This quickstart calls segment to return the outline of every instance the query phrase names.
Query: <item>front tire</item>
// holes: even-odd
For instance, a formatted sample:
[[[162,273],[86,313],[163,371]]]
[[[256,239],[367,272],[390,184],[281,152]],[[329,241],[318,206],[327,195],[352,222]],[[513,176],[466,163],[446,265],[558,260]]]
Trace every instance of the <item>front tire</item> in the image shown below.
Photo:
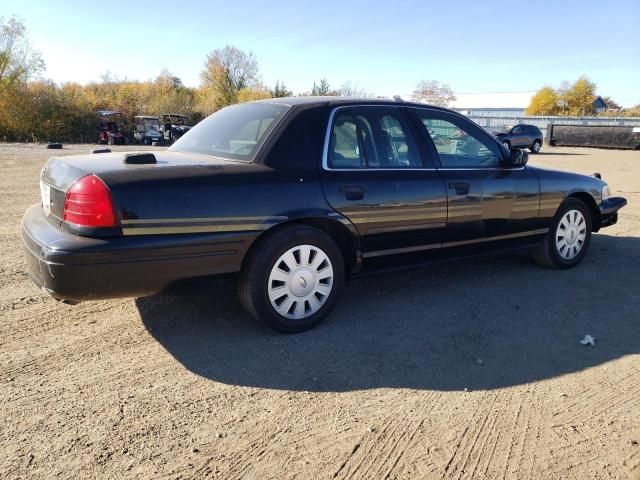
[[[509,141],[503,141],[502,144],[507,150],[511,150],[511,146]]]
[[[245,265],[239,277],[238,288],[239,299],[247,311],[255,318],[262,321],[275,330],[290,333],[301,332],[312,328],[321,322],[334,307],[343,288],[345,272],[344,260],[340,249],[330,237],[320,230],[305,225],[298,225],[284,228],[267,237],[254,247],[245,260]]]
[[[567,269],[576,266],[586,254],[590,242],[592,227],[592,221],[590,211],[582,201],[576,198],[569,198],[561,205],[553,219],[548,234],[544,237],[543,242],[531,251],[531,256],[534,262],[546,267],[560,269]]]
[[[539,140],[535,140],[530,148],[530,151],[535,154],[539,153],[541,149],[541,143]]]

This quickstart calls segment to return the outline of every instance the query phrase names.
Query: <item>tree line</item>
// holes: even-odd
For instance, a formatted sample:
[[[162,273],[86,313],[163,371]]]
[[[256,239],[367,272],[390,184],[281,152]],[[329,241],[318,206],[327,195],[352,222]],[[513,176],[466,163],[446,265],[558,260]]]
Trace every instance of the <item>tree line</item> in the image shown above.
[[[97,137],[97,110],[113,110],[122,112],[125,128],[132,127],[135,115],[161,115],[165,113],[181,113],[187,115],[193,124],[222,107],[236,103],[268,98],[291,96],[291,92],[284,82],[278,81],[271,87],[261,81],[256,57],[231,45],[213,51],[207,56],[200,76],[202,84],[196,88],[185,86],[180,78],[167,70],[163,70],[153,81],[136,81],[116,78],[108,72],[103,75],[100,81],[82,85],[72,82],[61,84],[39,78],[46,67],[40,54],[30,46],[23,23],[13,17],[6,21],[0,18],[0,141],[42,141],[93,142]],[[313,87],[302,95],[370,96],[364,90],[348,82],[336,89],[332,88],[326,78],[313,83]]]
[[[14,17],[5,20],[0,16],[0,141],[39,141],[94,142],[97,136],[97,110],[114,110],[122,112],[126,128],[132,127],[135,114],[160,115],[164,113],[183,113],[194,123],[217,110],[231,104],[261,99],[290,96],[294,93],[280,80],[270,87],[262,82],[257,59],[253,53],[243,51],[230,45],[212,51],[206,58],[200,76],[200,87],[186,87],[180,78],[167,70],[163,70],[154,80],[138,81],[116,78],[107,71],[99,81],[83,85],[71,82],[60,85],[40,78],[46,66],[40,54],[31,47],[24,24]],[[571,85],[565,83],[559,88],[543,87],[533,98],[526,113],[534,115],[587,115],[593,113],[592,97],[595,93],[595,84],[584,76]],[[421,80],[411,95],[412,100],[445,107],[456,99],[449,85],[436,81]],[[330,95],[368,97],[375,96],[357,85],[348,82],[334,89],[326,78],[321,78],[309,90],[298,94],[321,96]],[[619,115],[640,115],[640,105],[631,109],[617,110]],[[606,99],[613,106],[616,102]]]
[[[566,81],[562,82],[559,88],[554,88],[550,86],[543,86],[532,98],[530,104],[524,112],[528,115],[553,116],[588,116],[596,114],[594,103],[596,95],[596,84],[587,77],[583,75],[572,84]],[[600,114],[606,116],[640,116],[640,105],[630,108],[623,109],[610,97],[602,97],[606,107],[606,111]]]

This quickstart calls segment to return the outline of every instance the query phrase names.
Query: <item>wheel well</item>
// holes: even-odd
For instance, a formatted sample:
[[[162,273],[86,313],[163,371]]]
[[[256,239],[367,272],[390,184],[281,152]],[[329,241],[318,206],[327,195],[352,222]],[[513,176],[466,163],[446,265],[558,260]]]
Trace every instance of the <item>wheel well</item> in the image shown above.
[[[596,203],[593,197],[589,194],[585,192],[577,192],[570,194],[568,198],[576,198],[582,201],[588,208],[591,214],[592,224],[592,231],[598,231],[600,224],[600,213]]]
[[[339,221],[326,218],[321,218],[311,217],[292,220],[277,225],[269,229],[260,235],[253,243],[245,255],[242,264],[243,269],[245,261],[259,244],[267,239],[273,234],[283,229],[293,225],[308,225],[324,232],[334,240],[342,252],[345,264],[345,273],[348,275],[356,271],[359,267],[361,261],[360,254],[359,241],[350,230]]]

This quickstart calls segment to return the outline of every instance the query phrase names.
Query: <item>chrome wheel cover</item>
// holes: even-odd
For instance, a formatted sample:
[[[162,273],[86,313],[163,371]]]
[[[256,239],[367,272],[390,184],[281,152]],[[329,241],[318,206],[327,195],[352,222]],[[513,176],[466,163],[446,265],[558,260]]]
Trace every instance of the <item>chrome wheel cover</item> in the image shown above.
[[[572,260],[580,253],[584,246],[587,233],[586,229],[587,225],[586,221],[582,213],[578,210],[570,210],[564,214],[559,223],[556,230],[555,239],[556,249],[562,259],[567,260]]]
[[[508,142],[504,142],[502,143],[505,148],[509,150],[511,149],[510,144]]]
[[[268,280],[268,294],[271,305],[277,313],[284,317],[297,320],[308,317],[316,313],[324,304],[329,297],[333,287],[334,273],[330,259],[324,251],[314,245],[299,245],[288,250],[277,259],[272,268]]]
[[[535,153],[539,152],[541,148],[541,144],[538,142],[534,142],[533,146],[532,148]]]

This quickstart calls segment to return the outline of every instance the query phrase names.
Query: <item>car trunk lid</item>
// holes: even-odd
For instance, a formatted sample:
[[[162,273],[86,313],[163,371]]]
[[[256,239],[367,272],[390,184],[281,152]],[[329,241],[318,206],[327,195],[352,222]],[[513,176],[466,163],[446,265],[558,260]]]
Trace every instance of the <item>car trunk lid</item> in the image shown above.
[[[43,169],[41,176],[41,193],[43,204],[49,202],[49,220],[55,223],[62,223],[66,193],[81,178],[93,174],[102,180],[110,191],[118,219],[145,216],[153,216],[158,207],[158,202],[176,202],[185,205],[185,215],[189,214],[189,203],[195,199],[185,199],[185,195],[193,197],[194,190],[210,184],[224,172],[231,174],[264,169],[261,165],[224,159],[210,156],[172,151],[162,151],[144,152],[136,151],[93,154],[50,158]]]

